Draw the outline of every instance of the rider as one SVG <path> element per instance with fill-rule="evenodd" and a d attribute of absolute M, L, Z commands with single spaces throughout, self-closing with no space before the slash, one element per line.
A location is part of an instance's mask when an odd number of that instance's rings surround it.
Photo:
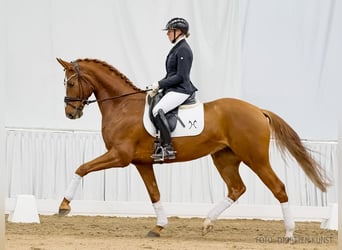
<path fill-rule="evenodd" d="M 189 37 L 189 24 L 185 19 L 176 17 L 171 19 L 167 24 L 165 29 L 170 42 L 174 45 L 170 51 L 166 59 L 166 76 L 156 83 L 149 86 L 148 88 L 152 90 L 152 92 L 156 92 L 160 89 L 162 89 L 164 95 L 153 109 L 153 115 L 157 128 L 160 131 L 161 147 L 157 149 L 152 156 L 155 160 L 163 161 L 165 159 L 175 159 L 175 152 L 172 145 L 169 125 L 165 117 L 165 114 L 182 104 L 185 100 L 195 93 L 197 89 L 192 83 L 190 79 L 190 74 L 193 58 L 192 51 L 185 38 Z"/>

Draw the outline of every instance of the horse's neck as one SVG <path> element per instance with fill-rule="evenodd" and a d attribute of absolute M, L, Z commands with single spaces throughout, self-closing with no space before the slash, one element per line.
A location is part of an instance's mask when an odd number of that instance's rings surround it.
<path fill-rule="evenodd" d="M 96 78 L 95 95 L 97 95 L 97 98 L 102 99 L 114 96 L 117 96 L 122 95 L 130 91 L 131 88 L 127 84 L 117 77 L 102 77 L 100 76 Z"/>
<path fill-rule="evenodd" d="M 105 68 L 103 68 L 99 67 L 100 68 L 91 69 L 92 81 L 92 82 L 94 89 L 94 93 L 97 99 L 103 99 L 111 97 L 118 96 L 131 92 L 134 87 L 130 84 L 126 83 L 122 76 L 111 71 Z"/>
<path fill-rule="evenodd" d="M 112 116 L 114 112 L 117 114 L 121 113 L 122 106 L 130 106 L 132 102 L 127 101 L 132 98 L 136 99 L 136 95 L 128 96 L 124 96 L 130 93 L 137 92 L 139 89 L 135 89 L 123 79 L 119 76 L 115 75 L 115 76 L 109 74 L 105 75 L 97 76 L 95 89 L 94 93 L 97 100 L 98 100 L 98 104 L 103 117 Z M 144 98 L 141 99 L 144 100 Z"/>

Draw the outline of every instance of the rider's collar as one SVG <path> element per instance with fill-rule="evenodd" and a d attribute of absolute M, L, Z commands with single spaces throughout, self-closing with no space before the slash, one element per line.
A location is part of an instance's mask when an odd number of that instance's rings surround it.
<path fill-rule="evenodd" d="M 180 41 L 185 39 L 185 35 L 183 35 L 179 37 L 173 45 L 174 45 L 174 46 L 180 42 Z"/>

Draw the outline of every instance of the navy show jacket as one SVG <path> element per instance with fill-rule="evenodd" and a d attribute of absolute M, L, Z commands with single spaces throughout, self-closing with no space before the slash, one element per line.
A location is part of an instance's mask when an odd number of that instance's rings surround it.
<path fill-rule="evenodd" d="M 192 95 L 197 89 L 192 83 L 190 79 L 190 72 L 192 64 L 193 58 L 192 50 L 185 39 L 183 39 L 176 44 L 170 51 L 166 59 L 166 70 L 167 74 L 163 79 L 159 81 L 159 88 L 163 89 L 164 93 L 172 91 Z"/>

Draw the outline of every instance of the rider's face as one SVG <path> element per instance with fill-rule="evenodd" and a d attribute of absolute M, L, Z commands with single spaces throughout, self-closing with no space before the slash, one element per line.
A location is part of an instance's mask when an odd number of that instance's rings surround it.
<path fill-rule="evenodd" d="M 169 29 L 171 30 L 167 30 L 167 35 L 169 39 L 170 43 L 171 42 L 182 33 L 181 30 L 177 29 Z"/>

